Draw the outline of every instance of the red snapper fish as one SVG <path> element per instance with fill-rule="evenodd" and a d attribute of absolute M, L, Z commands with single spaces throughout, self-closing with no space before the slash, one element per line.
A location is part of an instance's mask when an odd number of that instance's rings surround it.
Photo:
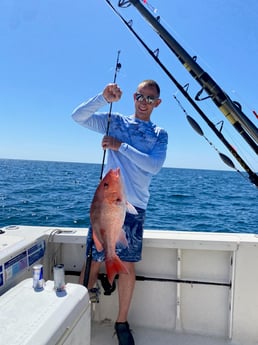
<path fill-rule="evenodd" d="M 120 175 L 120 169 L 118 168 L 113 170 L 111 169 L 102 180 L 96 190 L 93 199 L 90 210 L 90 218 L 93 231 L 93 240 L 97 250 L 101 252 L 104 248 L 105 256 L 105 261 L 107 277 L 111 285 L 117 273 L 123 273 L 127 274 L 128 272 L 125 266 L 115 252 L 116 244 L 118 241 L 126 248 L 128 245 L 124 232 L 122 228 L 124 222 L 126 211 L 134 214 L 138 214 L 136 210 L 130 203 L 126 202 L 122 183 Z"/>

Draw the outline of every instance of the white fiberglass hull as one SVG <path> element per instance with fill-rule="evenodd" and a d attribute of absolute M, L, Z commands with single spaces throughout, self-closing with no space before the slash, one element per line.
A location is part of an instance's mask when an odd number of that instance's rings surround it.
<path fill-rule="evenodd" d="M 256 266 L 258 259 L 258 237 L 252 234 L 229 234 L 146 230 L 144 236 L 143 259 L 136 267 L 138 279 L 136 285 L 132 306 L 130 310 L 129 321 L 138 345 L 172 343 L 183 344 L 235 344 L 252 345 L 257 344 L 258 334 L 258 276 Z M 26 278 L 31 278 L 33 261 L 40 262 L 44 265 L 45 280 L 52 280 L 52 269 L 54 262 L 64 263 L 66 271 L 66 282 L 76 283 L 85 257 L 85 240 L 87 229 L 32 227 L 4 227 L 5 233 L 0 236 L 0 293 L 2 294 Z M 110 296 L 105 296 L 102 289 L 99 303 L 91 304 L 92 331 L 91 344 L 102 344 L 101 338 L 105 339 L 104 344 L 117 344 L 116 340 L 113 336 L 113 325 L 117 310 L 117 291 Z M 20 257 L 32 264 L 21 264 Z"/>

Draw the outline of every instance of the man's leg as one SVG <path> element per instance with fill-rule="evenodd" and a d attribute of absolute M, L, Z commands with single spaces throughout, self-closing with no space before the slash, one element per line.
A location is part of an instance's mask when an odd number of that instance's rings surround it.
<path fill-rule="evenodd" d="M 118 285 L 119 305 L 119 309 L 118 313 L 117 322 L 123 322 L 127 321 L 127 318 L 132 298 L 135 285 L 135 264 L 132 262 L 124 262 L 123 260 L 123 263 L 127 269 L 128 270 L 128 274 L 119 274 Z"/>
<path fill-rule="evenodd" d="M 92 289 L 97 281 L 98 277 L 99 270 L 100 268 L 101 262 L 93 261 L 91 263 L 89 280 L 88 285 L 88 290 Z M 79 280 L 79 284 L 83 285 L 84 281 L 85 269 L 86 264 L 85 262 L 82 268 Z"/>
<path fill-rule="evenodd" d="M 128 274 L 119 274 L 118 285 L 119 308 L 117 320 L 115 324 L 115 329 L 118 339 L 119 345 L 135 345 L 135 344 L 127 319 L 128 314 L 132 298 L 135 285 L 135 267 L 133 262 L 123 262 L 128 271 Z"/>

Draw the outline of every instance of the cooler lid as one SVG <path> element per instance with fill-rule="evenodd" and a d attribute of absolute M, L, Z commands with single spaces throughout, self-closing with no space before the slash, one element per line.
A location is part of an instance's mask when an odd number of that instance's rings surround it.
<path fill-rule="evenodd" d="M 69 327 L 71 329 L 80 317 L 90 305 L 88 293 L 87 289 L 82 285 L 67 283 L 65 291 L 59 292 L 54 291 L 54 281 L 47 281 L 44 287 L 43 291 L 35 292 L 32 286 L 33 282 L 32 279 L 26 279 L 0 297 L 0 325 L 0 335 L 1 343 L 8 345 L 25 344 L 32 345 L 47 345 L 56 344 Z"/>

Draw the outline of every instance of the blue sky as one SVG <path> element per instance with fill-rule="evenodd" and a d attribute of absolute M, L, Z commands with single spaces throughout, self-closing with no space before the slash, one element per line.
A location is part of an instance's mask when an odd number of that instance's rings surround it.
<path fill-rule="evenodd" d="M 72 110 L 80 103 L 101 91 L 106 84 L 113 81 L 117 51 L 121 50 L 120 59 L 122 67 L 117 77 L 117 82 L 124 92 L 120 103 L 113 103 L 113 110 L 126 114 L 132 114 L 134 110 L 132 95 L 139 81 L 149 78 L 156 79 L 160 83 L 162 103 L 153 113 L 152 121 L 165 128 L 169 135 L 169 145 L 165 166 L 173 167 L 211 169 L 228 169 L 216 152 L 202 137 L 195 133 L 188 123 L 183 112 L 173 98 L 175 93 L 185 109 L 201 126 L 206 136 L 220 152 L 227 154 L 239 169 L 242 169 L 211 130 L 177 90 L 174 85 L 133 36 L 104 0 L 0 0 L 0 37 L 1 43 L 0 76 L 0 119 L 1 135 L 0 158 L 102 163 L 101 136 L 78 125 L 71 119 Z M 242 104 L 244 113 L 257 125 L 257 120 L 251 111 L 258 111 L 258 0 L 232 0 L 158 1 L 153 0 L 146 3 L 157 10 L 156 15 L 160 15 L 162 23 L 166 28 L 190 54 L 198 56 L 198 62 L 232 98 Z M 159 57 L 182 85 L 190 83 L 189 93 L 194 97 L 200 88 L 177 59 L 162 42 L 154 31 L 133 6 L 126 9 L 118 9 L 117 0 L 113 0 L 112 3 L 127 20 L 133 19 L 133 27 L 144 39 L 151 49 L 160 48 Z M 253 170 L 258 171 L 257 157 L 241 138 L 216 107 L 209 101 L 198 103 L 214 123 L 225 120 L 223 133 L 227 139 L 238 151 Z M 108 111 L 109 107 L 102 109 Z"/>

